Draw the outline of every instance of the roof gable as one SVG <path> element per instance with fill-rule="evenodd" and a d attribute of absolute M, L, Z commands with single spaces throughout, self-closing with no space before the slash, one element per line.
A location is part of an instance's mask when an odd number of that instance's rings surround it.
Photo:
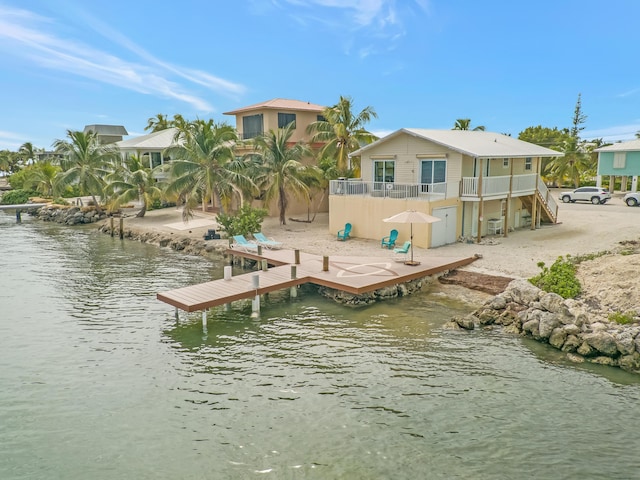
<path fill-rule="evenodd" d="M 595 152 L 614 152 L 619 151 L 617 152 L 628 151 L 640 151 L 640 139 L 636 139 L 631 141 L 617 143 L 603 147 L 598 148 L 593 151 Z"/>
<path fill-rule="evenodd" d="M 224 112 L 225 115 L 234 115 L 250 111 L 270 109 L 299 111 L 322 112 L 325 108 L 323 106 L 302 101 L 296 100 L 276 98 L 263 102 L 255 104 L 228 112 Z"/>
<path fill-rule="evenodd" d="M 122 150 L 139 150 L 143 149 L 154 150 L 163 150 L 174 144 L 174 139 L 178 129 L 174 127 L 129 139 L 114 143 Z"/>
<path fill-rule="evenodd" d="M 423 139 L 468 156 L 482 158 L 554 157 L 562 156 L 562 153 L 505 135 L 493 132 L 479 131 L 422 129 L 407 128 L 398 130 L 383 138 L 352 153 L 353 156 L 359 155 L 371 148 L 400 135 L 406 134 Z"/>

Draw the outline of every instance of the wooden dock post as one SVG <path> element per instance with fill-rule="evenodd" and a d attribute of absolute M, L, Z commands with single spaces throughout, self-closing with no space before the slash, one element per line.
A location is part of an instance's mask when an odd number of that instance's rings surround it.
<path fill-rule="evenodd" d="M 291 279 L 294 280 L 297 278 L 297 269 L 296 265 L 291 265 Z M 296 298 L 297 296 L 297 286 L 291 286 L 290 289 L 290 297 L 292 298 Z"/>
<path fill-rule="evenodd" d="M 205 308 L 202 312 L 202 321 L 203 333 L 207 334 L 207 311 Z"/>
<path fill-rule="evenodd" d="M 21 223 L 21 211 L 20 209 L 16 209 L 16 221 L 17 223 Z"/>
<path fill-rule="evenodd" d="M 254 290 L 255 288 L 256 294 L 252 302 L 252 312 L 251 317 L 255 318 L 259 316 L 260 308 L 260 295 L 258 294 L 259 284 L 259 274 L 255 273 L 252 277 L 252 286 Z"/>
<path fill-rule="evenodd" d="M 329 257 L 327 256 L 323 256 L 323 270 L 324 272 L 328 272 L 329 270 Z"/>
<path fill-rule="evenodd" d="M 268 263 L 266 259 L 262 259 L 261 262 L 261 267 L 262 271 L 267 272 L 268 270 Z"/>
<path fill-rule="evenodd" d="M 295 249 L 294 252 L 294 261 L 295 265 L 299 265 L 300 263 L 300 251 L 297 249 Z"/>
<path fill-rule="evenodd" d="M 112 215 L 110 218 L 110 236 L 113 237 L 114 237 L 114 219 Z"/>
<path fill-rule="evenodd" d="M 120 217 L 120 229 L 119 236 L 121 240 L 124 238 L 124 230 L 123 225 L 124 227 L 124 221 L 123 217 Z"/>
<path fill-rule="evenodd" d="M 262 256 L 262 245 L 258 244 L 257 249 L 257 254 L 260 256 Z"/>

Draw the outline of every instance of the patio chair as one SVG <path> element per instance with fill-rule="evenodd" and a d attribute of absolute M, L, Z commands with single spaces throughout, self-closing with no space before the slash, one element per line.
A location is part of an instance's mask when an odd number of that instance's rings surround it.
<path fill-rule="evenodd" d="M 343 241 L 347 240 L 350 236 L 350 234 L 352 227 L 351 223 L 346 223 L 344 229 L 338 231 L 337 235 L 337 239 Z"/>
<path fill-rule="evenodd" d="M 258 244 L 249 241 L 242 235 L 233 235 L 234 242 L 232 246 L 234 248 L 248 252 L 257 252 L 258 248 Z"/>
<path fill-rule="evenodd" d="M 381 243 L 381 247 L 386 247 L 390 249 L 394 247 L 398 237 L 398 232 L 396 229 L 392 229 L 389 236 L 386 236 L 382 238 Z"/>
<path fill-rule="evenodd" d="M 396 248 L 393 250 L 394 254 L 394 260 L 398 262 L 402 262 L 406 260 L 408 256 L 409 251 L 411 247 L 411 241 L 405 241 L 402 247 Z"/>
<path fill-rule="evenodd" d="M 261 232 L 256 232 L 258 233 L 253 233 L 253 236 L 256 240 L 258 244 L 266 248 L 273 249 L 278 249 L 282 248 L 283 243 L 267 237 Z"/>

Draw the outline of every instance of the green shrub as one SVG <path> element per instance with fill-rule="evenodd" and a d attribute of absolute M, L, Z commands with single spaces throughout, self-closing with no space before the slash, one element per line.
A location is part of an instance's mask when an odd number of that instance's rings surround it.
<path fill-rule="evenodd" d="M 545 291 L 559 294 L 564 298 L 574 298 L 581 293 L 581 285 L 576 276 L 576 265 L 571 261 L 571 257 L 567 254 L 566 258 L 560 257 L 547 269 L 544 262 L 539 262 L 538 265 L 542 270 L 539 274 L 529 279 L 532 284 Z"/>
<path fill-rule="evenodd" d="M 253 208 L 249 205 L 244 205 L 237 213 L 228 215 L 221 213 L 217 215 L 218 222 L 224 229 L 228 238 L 230 238 L 235 235 L 246 235 L 261 231 L 262 227 L 262 223 L 267 214 L 266 209 Z"/>
<path fill-rule="evenodd" d="M 4 194 L 1 199 L 0 203 L 6 205 L 13 205 L 24 204 L 28 202 L 30 197 L 38 195 L 38 192 L 33 191 L 29 190 L 17 189 L 19 190 L 12 190 Z"/>
<path fill-rule="evenodd" d="M 628 324 L 633 323 L 635 316 L 635 312 L 628 312 L 624 313 L 620 312 L 613 312 L 608 317 L 609 321 L 624 325 Z"/>

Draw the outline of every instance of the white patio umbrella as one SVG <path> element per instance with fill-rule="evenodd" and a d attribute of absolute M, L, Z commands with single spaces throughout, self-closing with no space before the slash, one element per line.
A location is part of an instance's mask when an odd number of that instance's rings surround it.
<path fill-rule="evenodd" d="M 434 223 L 442 219 L 414 210 L 408 210 L 384 219 L 383 220 L 384 222 L 393 223 L 410 223 L 411 260 L 404 263 L 408 265 L 418 265 L 420 262 L 414 262 L 413 251 L 413 232 L 412 227 L 413 223 L 420 223 L 425 224 Z"/>

